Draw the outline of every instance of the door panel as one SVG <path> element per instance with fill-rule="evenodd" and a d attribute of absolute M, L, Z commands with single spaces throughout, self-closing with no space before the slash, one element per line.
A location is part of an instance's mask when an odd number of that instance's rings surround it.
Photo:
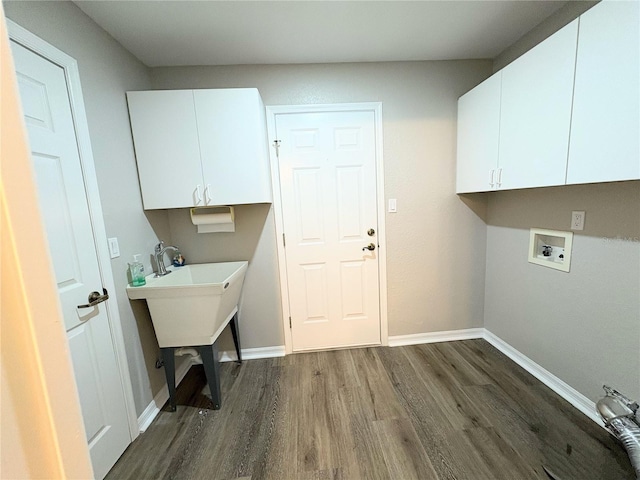
<path fill-rule="evenodd" d="M 327 287 L 328 283 L 326 264 L 308 264 L 306 265 L 301 265 L 303 282 L 305 296 L 303 306 L 305 314 L 301 318 L 306 323 L 310 323 L 327 322 L 329 318 L 329 307 Z"/>
<path fill-rule="evenodd" d="M 377 229 L 376 167 L 374 117 L 372 112 L 325 112 L 276 115 L 276 132 L 280 141 L 279 160 L 284 229 L 286 238 L 286 258 L 293 345 L 293 351 L 380 343 L 379 289 L 377 251 L 361 250 L 372 241 L 377 247 L 376 238 L 367 236 L 368 228 Z"/>
<path fill-rule="evenodd" d="M 365 262 L 361 261 L 343 261 L 340 265 L 341 269 L 340 273 L 341 299 L 341 315 L 342 319 L 364 319 L 366 310 L 365 306 L 366 302 L 366 275 Z"/>
<path fill-rule="evenodd" d="M 63 69 L 12 41 L 11 46 L 18 77 L 19 88 L 32 156 L 40 204 L 67 334 L 88 443 L 96 478 L 103 478 L 131 441 L 123 388 L 118 368 L 109 320 L 104 303 L 88 308 L 77 308 L 86 303 L 92 290 L 102 292 L 102 282 L 89 210 L 65 75 Z"/>
<path fill-rule="evenodd" d="M 323 214 L 321 192 L 320 169 L 314 168 L 297 168 L 293 170 L 294 182 L 295 182 L 294 201 L 297 206 L 298 222 L 297 236 L 299 244 L 319 244 L 324 242 Z"/>
<path fill-rule="evenodd" d="M 365 215 L 364 208 L 363 175 L 362 166 L 345 166 L 336 168 L 337 220 L 339 230 L 338 234 L 341 242 L 352 240 L 364 240 L 364 236 L 366 229 L 362 222 Z"/>

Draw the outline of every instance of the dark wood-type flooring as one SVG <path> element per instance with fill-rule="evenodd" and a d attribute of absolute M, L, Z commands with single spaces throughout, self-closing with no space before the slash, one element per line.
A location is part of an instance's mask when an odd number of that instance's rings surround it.
<path fill-rule="evenodd" d="M 211 410 L 202 366 L 193 366 L 178 389 L 178 411 L 172 414 L 164 409 L 145 432 L 133 442 L 112 470 L 107 479 L 274 479 L 278 480 L 343 479 L 549 479 L 541 466 L 546 465 L 562 480 L 613 479 L 634 479 L 633 472 L 625 450 L 607 433 L 482 339 L 394 348 L 382 347 L 299 354 L 282 358 L 246 361 L 241 365 L 230 363 L 221 364 L 222 410 Z"/>

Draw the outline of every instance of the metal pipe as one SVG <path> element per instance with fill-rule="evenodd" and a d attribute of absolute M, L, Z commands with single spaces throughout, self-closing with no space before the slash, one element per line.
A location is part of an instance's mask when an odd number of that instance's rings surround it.
<path fill-rule="evenodd" d="M 629 399 L 615 390 L 605 385 L 603 387 L 607 395 L 598 401 L 596 406 L 600 415 L 603 419 L 608 430 L 622 443 L 628 454 L 632 465 L 635 471 L 636 478 L 640 480 L 640 425 L 638 422 L 638 413 L 640 410 L 637 402 L 633 402 Z"/>
<path fill-rule="evenodd" d="M 202 358 L 198 352 L 195 348 L 183 347 L 179 347 L 174 352 L 175 356 L 191 355 L 193 364 L 202 364 Z"/>

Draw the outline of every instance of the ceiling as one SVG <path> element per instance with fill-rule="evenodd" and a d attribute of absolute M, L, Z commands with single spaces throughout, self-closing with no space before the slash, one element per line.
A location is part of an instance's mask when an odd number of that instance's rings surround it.
<path fill-rule="evenodd" d="M 147 66 L 275 64 L 434 60 L 493 58 L 567 2 L 542 0 L 408 1 L 391 0 L 383 1 L 242 1 L 173 1 L 161 0 L 91 1 L 75 0 L 81 9 Z"/>

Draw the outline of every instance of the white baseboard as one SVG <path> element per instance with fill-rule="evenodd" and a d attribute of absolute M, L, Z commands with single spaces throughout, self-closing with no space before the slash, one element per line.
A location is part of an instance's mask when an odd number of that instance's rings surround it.
<path fill-rule="evenodd" d="M 484 338 L 484 328 L 472 328 L 470 329 L 456 330 L 405 335 L 391 336 L 388 339 L 390 347 L 403 346 L 421 344 L 473 339 Z"/>
<path fill-rule="evenodd" d="M 523 354 L 488 330 L 485 329 L 484 339 L 556 393 L 600 426 L 604 428 L 604 424 L 597 412 L 594 402 L 589 399 L 544 368 Z"/>
<path fill-rule="evenodd" d="M 165 385 L 149 404 L 138 418 L 138 424 L 140 432 L 144 432 L 149 426 L 158 414 L 163 406 L 169 399 L 168 387 Z M 281 357 L 285 356 L 285 346 L 274 346 L 272 347 L 262 347 L 258 348 L 242 349 L 242 354 L 243 360 L 249 360 L 267 358 Z M 192 361 L 184 361 L 176 370 L 176 387 L 179 385 L 194 362 Z M 223 362 L 235 361 L 237 357 L 234 349 L 233 351 L 222 351 L 218 361 Z"/>
<path fill-rule="evenodd" d="M 144 432 L 149 426 L 158 414 L 163 406 L 169 399 L 168 387 L 164 385 L 138 418 L 138 423 L 140 432 Z M 181 363 L 176 370 L 176 388 L 184 378 L 192 365 L 191 361 L 186 361 Z"/>
<path fill-rule="evenodd" d="M 252 360 L 257 359 L 281 357 L 285 356 L 285 345 L 279 346 L 265 347 L 242 349 L 242 354 L 243 360 Z M 237 358 L 235 350 L 225 351 L 221 352 L 219 361 L 222 362 L 236 361 Z"/>

